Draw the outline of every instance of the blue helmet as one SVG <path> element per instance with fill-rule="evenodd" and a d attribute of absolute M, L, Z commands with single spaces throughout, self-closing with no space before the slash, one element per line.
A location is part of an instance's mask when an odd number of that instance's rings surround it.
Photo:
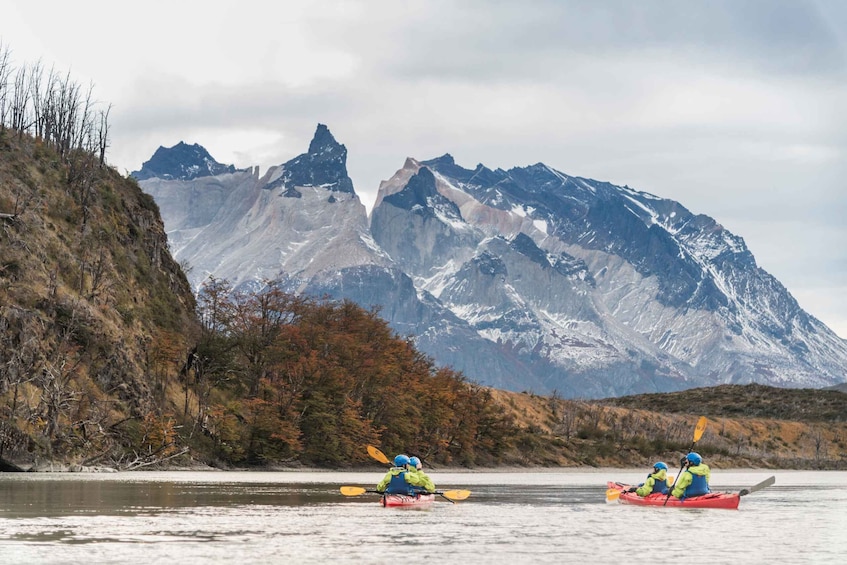
<path fill-rule="evenodd" d="M 660 469 L 668 470 L 668 467 L 666 463 L 662 462 L 656 462 L 653 467 L 654 471 L 658 471 Z"/>
<path fill-rule="evenodd" d="M 394 467 L 404 467 L 410 463 L 410 458 L 406 455 L 402 454 L 398 454 L 394 459 Z"/>
<path fill-rule="evenodd" d="M 412 468 L 420 469 L 422 467 L 421 462 L 419 458 L 415 456 L 411 456 L 409 460 L 409 463 Z"/>
<path fill-rule="evenodd" d="M 689 453 L 688 453 L 686 457 L 691 464 L 697 466 L 695 465 L 700 465 L 702 461 L 702 457 L 697 453 L 693 452 Z"/>

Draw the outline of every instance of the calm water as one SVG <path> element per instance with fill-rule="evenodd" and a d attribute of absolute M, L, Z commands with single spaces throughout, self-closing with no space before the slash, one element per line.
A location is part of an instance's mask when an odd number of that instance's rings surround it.
<path fill-rule="evenodd" d="M 646 472 L 641 469 L 504 473 L 430 473 L 440 489 L 467 488 L 474 494 L 455 505 L 442 498 L 428 509 L 384 509 L 373 494 L 345 499 L 338 490 L 341 485 L 373 487 L 382 473 L 290 472 L 277 473 L 185 472 L 106 474 L 0 474 L 0 563 L 142 563 L 237 563 L 464 563 L 478 565 L 490 563 L 531 563 L 650 564 L 682 562 L 704 564 L 847 564 L 847 472 L 753 471 L 713 471 L 712 490 L 741 490 L 775 474 L 777 484 L 743 498 L 738 511 L 631 507 L 605 501 L 606 480 L 639 481 Z"/>

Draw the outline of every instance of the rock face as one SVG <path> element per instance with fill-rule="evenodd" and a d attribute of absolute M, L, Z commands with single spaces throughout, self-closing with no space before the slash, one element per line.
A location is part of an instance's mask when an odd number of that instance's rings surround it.
<path fill-rule="evenodd" d="M 417 347 L 440 363 L 462 371 L 472 380 L 500 388 L 587 398 L 673 390 L 727 383 L 758 382 L 777 386 L 819 387 L 847 380 L 847 343 L 802 309 L 778 281 L 758 267 L 743 241 L 706 216 L 692 214 L 679 203 L 611 184 L 569 176 L 541 164 L 508 170 L 463 169 L 448 155 L 428 161 L 409 160 L 381 187 L 369 221 L 346 172 L 346 149 L 320 124 L 308 152 L 266 172 L 237 171 L 186 180 L 148 178 L 140 183 L 159 203 L 175 256 L 192 267 L 189 277 L 196 289 L 209 274 L 239 284 L 260 285 L 263 279 L 283 279 L 291 290 L 350 299 L 365 306 L 376 305 L 399 334 L 414 336 Z"/>
<path fill-rule="evenodd" d="M 197 144 L 189 145 L 182 142 L 173 147 L 168 149 L 160 146 L 149 161 L 143 163 L 141 170 L 130 174 L 138 180 L 144 180 L 152 178 L 159 178 L 171 180 L 189 180 L 201 177 L 235 172 L 234 166 L 221 164 L 215 161 L 203 147 Z"/>

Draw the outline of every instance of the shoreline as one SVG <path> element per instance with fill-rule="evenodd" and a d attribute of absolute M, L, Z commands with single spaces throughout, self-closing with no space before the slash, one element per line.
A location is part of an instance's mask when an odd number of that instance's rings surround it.
<path fill-rule="evenodd" d="M 23 468 L 19 471 L 0 471 L 0 475 L 26 473 L 53 474 L 64 473 L 96 474 L 129 473 L 138 474 L 164 472 L 185 473 L 305 473 L 325 474 L 340 473 L 384 473 L 388 466 L 377 465 L 364 467 L 330 468 L 278 466 L 258 467 L 223 468 L 200 464 L 196 465 L 150 466 L 142 468 L 124 470 L 103 466 L 87 466 L 52 463 L 29 468 Z M 545 474 L 583 474 L 587 473 L 606 474 L 617 472 L 641 472 L 645 468 L 641 465 L 630 465 L 610 466 L 509 466 L 467 468 L 463 467 L 426 467 L 427 474 L 507 474 L 522 473 Z M 842 468 L 781 467 L 748 465 L 743 467 L 735 465 L 726 467 L 710 464 L 711 472 L 778 471 L 822 471 L 843 472 L 847 470 Z"/>

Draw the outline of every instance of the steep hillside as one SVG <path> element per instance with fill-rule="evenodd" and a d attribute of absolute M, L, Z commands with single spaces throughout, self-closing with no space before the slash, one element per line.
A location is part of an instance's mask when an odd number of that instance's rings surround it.
<path fill-rule="evenodd" d="M 136 182 L 99 163 L 90 153 L 73 151 L 61 157 L 52 147 L 25 134 L 0 129 L 0 458 L 31 462 L 54 457 L 75 462 L 137 458 L 158 448 L 168 431 L 169 378 L 184 361 L 193 326 L 195 301 L 183 272 L 171 256 L 156 202 L 140 190 Z"/>

